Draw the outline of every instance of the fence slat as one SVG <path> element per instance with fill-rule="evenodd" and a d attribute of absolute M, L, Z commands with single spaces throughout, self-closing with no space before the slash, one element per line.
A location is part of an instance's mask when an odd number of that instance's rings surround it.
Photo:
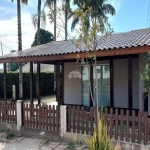
<path fill-rule="evenodd" d="M 135 143 L 135 110 L 132 110 L 132 143 Z"/>
<path fill-rule="evenodd" d="M 147 131 L 148 123 L 147 125 L 148 121 L 148 113 L 146 112 L 144 112 L 144 144 L 147 145 Z"/>
<path fill-rule="evenodd" d="M 93 119 L 94 119 L 93 116 L 93 107 L 91 107 L 90 110 L 90 134 L 92 137 L 93 133 L 94 130 L 93 129 L 93 122 L 94 124 Z"/>
<path fill-rule="evenodd" d="M 39 120 L 38 125 L 39 123 L 39 129 L 41 129 L 41 113 L 42 109 L 41 111 L 41 105 L 39 105 L 39 111 L 38 112 L 39 116 Z"/>
<path fill-rule="evenodd" d="M 59 111 L 60 109 L 59 108 L 61 107 L 57 106 L 56 107 L 56 129 L 58 133 L 59 131 Z"/>
<path fill-rule="evenodd" d="M 139 110 L 138 115 L 138 143 L 141 144 L 141 112 Z"/>
<path fill-rule="evenodd" d="M 115 109 L 115 140 L 118 140 L 118 109 Z"/>
<path fill-rule="evenodd" d="M 48 106 L 46 104 L 46 109 L 45 113 L 46 117 L 46 130 L 48 130 L 48 116 L 49 118 L 48 113 Z"/>
<path fill-rule="evenodd" d="M 77 106 L 77 109 L 76 113 L 77 111 L 76 117 L 77 115 L 77 133 L 80 133 L 79 127 L 80 125 L 80 121 L 79 116 L 80 118 L 79 114 L 80 112 L 80 108 L 81 107 Z"/>
<path fill-rule="evenodd" d="M 126 142 L 129 142 L 129 110 L 126 110 Z"/>
<path fill-rule="evenodd" d="M 110 138 L 112 138 L 113 134 L 112 136 L 113 127 L 112 123 L 113 119 L 113 109 L 111 107 L 110 112 Z"/>
<path fill-rule="evenodd" d="M 52 130 L 52 120 L 51 109 L 51 105 L 49 105 L 49 128 L 51 132 Z"/>
<path fill-rule="evenodd" d="M 55 108 L 54 104 L 52 108 L 53 114 L 53 131 L 55 131 Z"/>
<path fill-rule="evenodd" d="M 124 129 L 123 130 L 124 124 L 124 111 L 125 110 L 121 109 L 121 116 L 120 121 L 121 121 L 120 134 L 120 140 L 123 141 Z"/>
<path fill-rule="evenodd" d="M 81 109 L 81 131 L 83 135 L 84 133 L 84 106 L 82 106 Z"/>
<path fill-rule="evenodd" d="M 76 125 L 75 116 L 76 118 L 76 112 L 75 107 L 74 105 L 72 110 L 73 110 L 72 116 L 73 118 L 73 133 L 75 133 Z"/>
<path fill-rule="evenodd" d="M 88 136 L 89 128 L 89 113 L 85 112 L 86 124 L 86 133 Z"/>

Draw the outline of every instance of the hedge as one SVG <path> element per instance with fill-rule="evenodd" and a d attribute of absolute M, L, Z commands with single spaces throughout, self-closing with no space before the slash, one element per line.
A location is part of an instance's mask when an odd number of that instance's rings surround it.
<path fill-rule="evenodd" d="M 49 72 L 42 72 L 41 75 L 41 96 L 47 95 L 54 94 L 54 74 Z M 12 98 L 12 85 L 16 85 L 16 97 L 18 100 L 19 96 L 19 73 L 7 73 L 7 96 L 8 98 Z M 30 73 L 23 73 L 23 98 L 29 98 L 30 96 Z M 2 73 L 0 73 L 0 98 L 3 98 L 4 96 L 4 87 L 3 89 L 4 81 L 4 74 Z M 35 73 L 33 73 L 33 95 L 35 98 L 36 94 L 36 84 L 37 74 Z"/>

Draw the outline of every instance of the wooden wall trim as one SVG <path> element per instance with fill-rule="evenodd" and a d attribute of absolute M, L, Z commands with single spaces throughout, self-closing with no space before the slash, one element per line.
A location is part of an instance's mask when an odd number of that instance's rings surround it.
<path fill-rule="evenodd" d="M 129 56 L 128 59 L 128 106 L 129 110 L 132 110 L 132 103 L 133 105 L 132 100 L 132 56 Z"/>
<path fill-rule="evenodd" d="M 37 75 L 38 89 L 38 95 L 37 93 L 38 97 L 38 105 L 40 105 L 41 101 L 41 86 L 40 79 L 41 81 L 40 72 L 40 63 L 37 63 Z"/>
<path fill-rule="evenodd" d="M 61 62 L 57 61 L 56 72 L 56 100 L 58 103 L 58 105 L 61 105 L 60 96 L 60 63 Z"/>
<path fill-rule="evenodd" d="M 30 62 L 30 104 L 33 104 L 33 62 Z"/>
<path fill-rule="evenodd" d="M 113 63 L 113 59 L 110 59 L 110 107 L 114 107 L 114 96 L 113 83 L 113 68 L 114 70 Z"/>
<path fill-rule="evenodd" d="M 90 106 L 93 107 L 93 99 L 92 101 L 93 93 L 93 62 L 94 61 L 90 60 L 90 83 L 91 87 L 90 100 Z"/>
<path fill-rule="evenodd" d="M 6 63 L 3 64 L 4 68 L 4 101 L 8 102 L 7 101 L 7 74 Z"/>

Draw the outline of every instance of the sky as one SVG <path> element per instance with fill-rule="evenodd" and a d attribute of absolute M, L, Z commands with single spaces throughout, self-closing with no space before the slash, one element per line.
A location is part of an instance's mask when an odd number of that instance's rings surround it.
<path fill-rule="evenodd" d="M 114 31 L 114 33 L 123 32 L 150 27 L 150 10 L 149 6 L 150 0 L 108 0 L 107 4 L 108 3 L 112 4 L 115 8 L 116 10 L 116 15 L 112 17 L 113 16 L 109 16 L 109 21 Z M 0 0 L 0 40 L 2 44 L 3 53 L 6 54 L 10 53 L 10 50 L 17 50 L 17 5 L 16 0 L 13 4 L 10 0 Z M 21 5 L 22 29 L 22 40 L 23 50 L 30 48 L 33 41 L 36 30 L 32 24 L 31 17 L 34 13 L 35 15 L 37 11 L 38 0 L 29 0 L 28 5 Z M 53 33 L 53 26 L 49 21 L 47 16 L 47 21 L 45 29 Z M 69 33 L 73 34 L 70 29 L 71 21 L 71 19 L 68 26 Z M 58 40 L 63 40 L 63 38 L 58 38 Z M 0 57 L 2 54 L 0 50 L 0 52 Z M 48 9 L 46 11 L 48 14 Z"/>

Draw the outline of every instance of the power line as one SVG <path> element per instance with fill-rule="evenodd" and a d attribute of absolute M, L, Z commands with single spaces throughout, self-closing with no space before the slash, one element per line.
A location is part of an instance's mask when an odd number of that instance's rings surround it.
<path fill-rule="evenodd" d="M 2 46 L 3 46 L 11 50 L 13 49 L 6 46 L 7 45 L 2 44 Z"/>
<path fill-rule="evenodd" d="M 2 36 L 0 36 L 2 38 L 15 44 L 19 44 L 16 42 L 14 42 L 5 38 Z M 24 48 L 28 48 L 26 47 L 22 45 Z"/>

